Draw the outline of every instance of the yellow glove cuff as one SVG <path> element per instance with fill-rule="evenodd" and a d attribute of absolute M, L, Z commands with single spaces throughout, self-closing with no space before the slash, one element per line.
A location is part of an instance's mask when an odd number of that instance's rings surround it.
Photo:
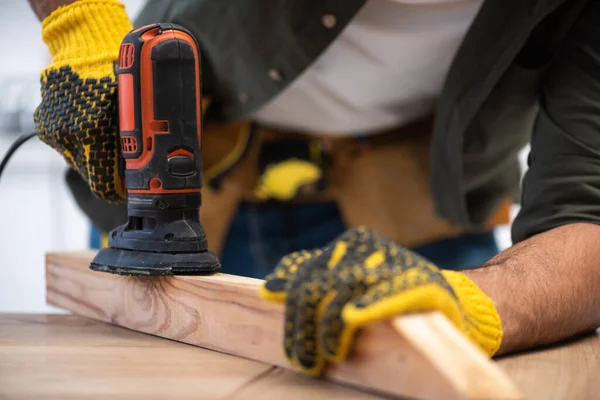
<path fill-rule="evenodd" d="M 466 334 L 471 341 L 475 343 L 488 355 L 492 356 L 496 353 L 500 346 L 502 339 L 503 332 L 500 318 L 497 310 L 493 302 L 475 283 L 462 273 L 454 271 L 443 270 L 441 273 L 453 289 L 463 309 L 465 322 L 464 327 Z"/>
<path fill-rule="evenodd" d="M 57 69 L 64 65 L 68 65 L 83 78 L 113 76 L 113 62 L 117 60 L 121 42 L 126 34 L 133 28 L 123 4 L 115 0 L 79 0 L 68 5 L 60 7 L 49 15 L 42 23 L 42 39 L 46 43 L 54 61 L 46 70 Z"/>

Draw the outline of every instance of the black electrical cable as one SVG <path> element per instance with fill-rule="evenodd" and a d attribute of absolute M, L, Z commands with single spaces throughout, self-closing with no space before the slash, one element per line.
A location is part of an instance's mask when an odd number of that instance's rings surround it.
<path fill-rule="evenodd" d="M 16 139 L 10 147 L 0 163 L 0 178 L 6 165 L 14 152 L 23 144 L 31 138 L 36 136 L 36 133 L 26 134 L 22 135 Z"/>

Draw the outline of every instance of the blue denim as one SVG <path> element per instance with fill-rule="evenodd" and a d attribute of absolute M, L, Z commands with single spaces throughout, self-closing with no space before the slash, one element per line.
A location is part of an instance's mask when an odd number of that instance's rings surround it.
<path fill-rule="evenodd" d="M 232 223 L 220 258 L 223 266 L 222 272 L 232 274 L 260 278 L 264 278 L 275 266 L 284 255 L 302 249 L 311 249 L 323 246 L 346 230 L 337 207 L 335 203 L 303 204 L 261 203 L 262 204 L 244 203 L 240 207 Z M 434 242 L 412 249 L 419 254 L 427 258 L 441 268 L 456 270 L 466 269 L 480 266 L 499 252 L 493 232 L 477 234 L 467 234 L 457 237 Z"/>
<path fill-rule="evenodd" d="M 93 225 L 92 226 L 90 231 L 89 242 L 89 247 L 92 249 L 100 249 L 101 245 L 101 234 L 99 230 Z"/>
<path fill-rule="evenodd" d="M 321 247 L 335 238 L 346 229 L 341 219 L 337 206 L 333 203 L 290 205 L 278 203 L 271 204 L 267 203 L 259 204 L 244 203 L 240 207 L 230 228 L 220 260 L 223 265 L 222 272 L 237 275 L 262 278 L 271 271 L 283 256 L 297 250 Z M 494 235 L 491 233 L 467 234 L 452 238 L 434 242 L 412 249 L 442 268 L 456 270 L 466 269 L 480 266 L 499 252 Z M 93 228 L 90 235 L 90 248 L 100 248 L 100 237 L 97 230 Z"/>

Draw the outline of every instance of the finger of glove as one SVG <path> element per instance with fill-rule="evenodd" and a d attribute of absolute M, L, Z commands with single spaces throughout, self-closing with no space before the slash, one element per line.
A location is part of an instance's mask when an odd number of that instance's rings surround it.
<path fill-rule="evenodd" d="M 341 362 L 346 359 L 351 347 L 355 329 L 355 325 L 347 324 L 342 317 L 343 308 L 353 299 L 361 297 L 367 290 L 383 281 L 391 279 L 393 275 L 392 264 L 385 262 L 385 248 L 376 249 L 362 264 L 345 264 L 337 275 L 329 278 L 338 280 L 328 284 L 336 287 L 336 297 L 331 297 L 324 307 L 320 317 L 319 328 L 319 341 L 327 359 L 334 362 Z"/>
<path fill-rule="evenodd" d="M 117 86 L 114 76 L 99 78 L 83 78 L 69 66 L 64 66 L 58 69 L 49 69 L 42 74 L 42 101 L 36 113 L 36 128 L 41 139 L 63 154 L 64 158 L 77 170 L 88 183 L 92 191 L 97 197 L 111 201 L 119 201 L 124 195 L 118 168 L 118 129 Z"/>
<path fill-rule="evenodd" d="M 399 245 L 379 234 L 372 229 L 361 226 L 347 231 L 334 241 L 334 245 L 339 242 L 345 242 L 347 250 L 343 258 L 340 258 L 339 263 L 345 262 L 357 264 L 364 263 L 371 258 L 370 267 L 375 267 L 381 264 L 385 263 L 394 270 L 399 271 L 403 271 L 424 264 L 430 263 L 428 260 L 407 248 Z M 376 258 L 371 257 L 379 250 L 380 257 Z"/>
<path fill-rule="evenodd" d="M 362 227 L 349 231 L 343 235 L 335 242 L 331 246 L 332 250 L 331 255 L 327 262 L 323 267 L 331 271 L 328 276 L 345 282 L 360 281 L 368 274 L 366 269 L 375 270 L 386 258 L 385 245 L 385 239 L 376 234 L 372 231 Z"/>
<path fill-rule="evenodd" d="M 92 107 L 88 112 L 87 120 L 81 124 L 83 134 L 82 143 L 84 150 L 85 165 L 87 166 L 91 189 L 103 199 L 117 199 L 123 195 L 120 191 L 120 178 L 118 168 L 118 121 L 117 96 L 116 85 L 108 78 L 101 78 L 90 85 L 93 92 L 91 97 Z"/>
<path fill-rule="evenodd" d="M 398 273 L 425 263 L 429 263 L 429 261 L 409 249 L 399 245 L 375 232 L 374 230 L 363 227 L 359 227 L 345 233 L 334 245 L 344 243 L 346 247 L 346 251 L 343 257 L 339 257 L 338 264 L 349 264 L 363 267 L 362 271 L 368 275 L 384 265 L 385 269 L 376 273 L 384 277 L 390 273 Z"/>
<path fill-rule="evenodd" d="M 272 272 L 265 277 L 265 282 L 261 288 L 260 294 L 262 298 L 272 301 L 280 302 L 284 302 L 286 295 L 286 291 L 288 283 L 291 277 L 298 272 L 299 269 L 303 268 L 304 264 L 322 255 L 323 251 L 319 249 L 309 251 L 304 250 L 287 255 L 282 258 Z"/>
<path fill-rule="evenodd" d="M 68 116 L 74 112 L 74 105 L 70 105 L 66 100 L 66 98 L 58 83 L 57 71 L 53 71 L 42 75 L 41 101 L 34 114 L 34 120 L 36 132 L 40 140 L 59 152 L 74 169 L 79 170 L 76 158 L 77 154 L 74 135 L 69 135 L 70 129 L 73 125 L 73 119 Z M 59 140 L 63 137 L 67 138 L 67 140 Z M 87 174 L 85 178 L 87 182 Z"/>
<path fill-rule="evenodd" d="M 439 311 L 445 314 L 459 328 L 463 328 L 463 314 L 457 298 L 451 288 L 440 273 L 439 269 L 430 263 L 419 267 L 413 268 L 396 275 L 391 279 L 385 280 L 371 287 L 362 295 L 350 301 L 342 311 L 342 318 L 347 325 L 362 326 L 377 321 L 391 318 L 395 315 L 428 311 Z"/>
<path fill-rule="evenodd" d="M 325 283 L 324 271 L 319 268 L 319 264 L 316 262 L 299 272 L 291 279 L 287 294 L 285 318 L 285 338 L 286 356 L 305 372 L 312 375 L 317 375 L 321 373 L 325 365 L 324 355 L 317 342 L 318 306 L 325 298 L 329 289 Z"/>
<path fill-rule="evenodd" d="M 287 283 L 296 273 L 300 269 L 304 268 L 304 263 L 309 263 L 313 266 L 317 265 L 321 268 L 334 269 L 339 266 L 342 272 L 348 270 L 342 265 L 351 264 L 355 264 L 359 261 L 368 258 L 375 250 L 380 242 L 380 237 L 371 233 L 371 231 L 361 227 L 346 232 L 328 246 L 322 249 L 318 249 L 310 251 L 305 250 L 284 256 L 272 272 L 265 277 L 264 294 L 282 294 L 286 291 Z M 313 262 L 318 258 L 318 262 Z"/>
<path fill-rule="evenodd" d="M 388 261 L 394 265 L 393 270 L 398 273 L 408 270 L 412 268 L 416 268 L 427 265 L 434 265 L 429 260 L 409 249 L 391 242 L 386 245 L 386 251 L 389 256 Z"/>
<path fill-rule="evenodd" d="M 346 250 L 343 255 L 343 257 L 339 257 L 338 262 L 350 261 L 356 263 L 364 260 L 377 249 L 381 248 L 389 241 L 375 232 L 374 230 L 361 226 L 347 231 L 343 234 L 333 243 L 333 247 L 342 243 L 345 245 Z M 333 256 L 335 256 L 335 252 L 334 250 Z"/>
<path fill-rule="evenodd" d="M 344 307 L 352 298 L 354 294 L 350 288 L 340 283 L 335 291 L 331 293 L 324 299 L 319 307 L 318 324 L 319 327 L 318 334 L 319 347 L 323 350 L 324 357 L 328 360 L 334 362 L 341 362 L 345 360 L 352 344 L 354 329 L 343 321 L 342 316 L 342 311 Z"/>

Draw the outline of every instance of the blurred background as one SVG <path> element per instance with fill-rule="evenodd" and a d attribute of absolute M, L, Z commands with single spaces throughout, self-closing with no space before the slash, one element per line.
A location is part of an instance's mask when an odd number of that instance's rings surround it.
<path fill-rule="evenodd" d="M 66 164 L 56 152 L 35 138 L 20 148 L 14 155 L 0 179 L 0 312 L 58 312 L 45 304 L 44 267 L 44 256 L 47 251 L 81 249 L 89 247 L 90 224 L 75 204 L 64 181 Z M 41 39 L 40 24 L 26 1 L 0 0 L 3 22 L 0 26 L 0 54 L 4 55 L 0 67 L 0 153 L 2 157 L 10 145 L 20 134 L 33 131 L 32 114 L 39 101 L 39 72 L 50 62 L 50 55 Z M 123 0 L 132 19 L 143 4 L 144 0 Z"/>
<path fill-rule="evenodd" d="M 45 252 L 88 248 L 90 241 L 90 224 L 76 206 L 66 186 L 64 179 L 66 164 L 58 154 L 35 138 L 23 146 L 14 156 L 2 176 L 0 186 L 0 312 L 61 312 L 45 304 L 44 265 Z M 0 67 L 0 157 L 4 154 L 12 142 L 21 134 L 33 131 L 32 114 L 39 101 L 39 71 L 49 63 L 50 57 L 40 35 L 40 24 L 25 1 L 1 0 L 3 23 L 0 27 L 0 54 L 5 55 Z M 510 231 L 506 225 L 496 232 L 500 247 L 505 248 L 510 245 Z M 143 5 L 144 0 L 123 0 L 132 19 Z M 526 149 L 521 156 L 525 160 Z M 512 213 L 518 212 L 516 206 Z"/>

